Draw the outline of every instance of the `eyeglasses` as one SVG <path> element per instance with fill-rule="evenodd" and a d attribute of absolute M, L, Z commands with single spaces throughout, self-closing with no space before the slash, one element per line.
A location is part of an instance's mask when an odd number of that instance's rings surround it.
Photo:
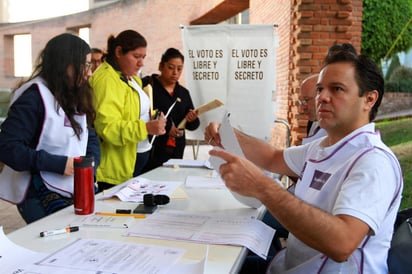
<path fill-rule="evenodd" d="M 298 98 L 298 102 L 300 106 L 307 106 L 309 101 L 313 100 L 315 98 L 311 97 L 305 97 L 307 98 L 299 99 Z"/>
<path fill-rule="evenodd" d="M 87 73 L 90 69 L 91 71 L 92 65 L 92 63 L 90 62 L 86 62 L 84 68 L 85 66 L 85 70 Z"/>
<path fill-rule="evenodd" d="M 102 62 L 102 60 L 100 59 L 91 59 L 91 63 L 94 64 L 100 65 Z"/>

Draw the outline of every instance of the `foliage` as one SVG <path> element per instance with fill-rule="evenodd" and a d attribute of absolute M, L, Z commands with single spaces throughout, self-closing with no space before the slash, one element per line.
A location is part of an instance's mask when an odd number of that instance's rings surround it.
<path fill-rule="evenodd" d="M 378 64 L 384 58 L 388 51 L 391 47 L 404 27 L 412 17 L 412 0 L 363 0 L 362 45 L 361 53 L 367 55 Z M 408 50 L 412 45 L 412 23 L 403 34 L 394 47 L 391 55 L 395 54 L 395 53 Z"/>
<path fill-rule="evenodd" d="M 389 79 L 391 81 L 398 81 L 407 79 L 412 78 L 412 69 L 404 66 L 400 66 L 396 68 L 390 76 Z"/>
<path fill-rule="evenodd" d="M 392 92 L 412 92 L 412 69 L 404 66 L 399 66 L 390 74 L 389 79 L 385 84 L 385 91 Z"/>
<path fill-rule="evenodd" d="M 412 121 L 412 118 L 406 118 L 408 119 L 403 119 L 391 121 L 386 121 L 377 123 L 377 129 L 379 129 L 383 140 L 393 151 L 397 157 L 401 165 L 403 176 L 404 182 L 403 199 L 401 205 L 401 209 L 412 207 L 412 129 L 411 125 Z"/>

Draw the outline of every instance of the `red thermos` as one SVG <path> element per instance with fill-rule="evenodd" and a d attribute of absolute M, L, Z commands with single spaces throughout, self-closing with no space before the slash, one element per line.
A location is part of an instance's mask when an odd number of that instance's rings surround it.
<path fill-rule="evenodd" d="M 95 198 L 94 189 L 94 160 L 93 156 L 83 156 L 74 158 L 74 206 L 75 214 L 82 215 L 92 214 L 94 211 L 94 202 Z"/>

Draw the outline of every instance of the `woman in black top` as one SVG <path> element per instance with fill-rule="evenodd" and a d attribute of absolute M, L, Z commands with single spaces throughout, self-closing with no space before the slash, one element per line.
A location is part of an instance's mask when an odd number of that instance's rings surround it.
<path fill-rule="evenodd" d="M 185 129 L 194 130 L 199 127 L 200 122 L 194 109 L 193 103 L 188 90 L 179 84 L 178 81 L 183 70 L 184 62 L 184 57 L 176 48 L 169 48 L 162 56 L 159 66 L 160 75 L 154 74 L 143 79 L 143 85 L 151 84 L 153 89 L 153 109 L 160 111 L 166 114 L 171 105 L 176 102 L 176 103 L 167 118 L 166 130 L 166 134 L 161 136 L 156 136 L 153 145 L 150 159 L 146 166 L 144 171 L 148 171 L 162 165 L 163 163 L 172 158 L 182 159 L 185 146 Z M 186 121 L 185 125 L 179 130 L 178 126 L 184 118 Z"/>

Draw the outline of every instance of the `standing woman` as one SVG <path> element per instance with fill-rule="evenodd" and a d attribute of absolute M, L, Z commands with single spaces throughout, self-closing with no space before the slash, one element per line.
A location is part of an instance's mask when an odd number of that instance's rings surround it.
<path fill-rule="evenodd" d="M 95 128 L 101 142 L 101 161 L 97 173 L 97 180 L 100 191 L 121 183 L 140 174 L 147 161 L 150 152 L 151 146 L 148 140 L 148 135 L 160 135 L 165 133 L 165 121 L 162 117 L 156 120 L 151 120 L 150 113 L 150 103 L 149 98 L 141 88 L 141 80 L 137 75 L 143 65 L 143 61 L 146 56 L 146 40 L 142 35 L 133 30 L 125 30 L 116 37 L 112 35 L 108 38 L 106 59 L 93 74 L 89 81 L 94 89 L 96 114 Z"/>
<path fill-rule="evenodd" d="M 86 79 L 90 76 L 91 59 L 90 48 L 87 43 L 77 36 L 65 33 L 51 39 L 41 53 L 33 73 L 29 80 L 22 84 L 13 94 L 7 118 L 1 125 L 0 138 L 0 162 L 5 163 L 0 175 L 0 198 L 17 205 L 19 211 L 25 221 L 30 223 L 62 208 L 72 204 L 74 166 L 72 158 L 85 155 L 88 141 L 88 128 L 93 122 L 95 113 L 92 102 L 91 90 Z"/>
<path fill-rule="evenodd" d="M 162 165 L 163 163 L 172 158 L 182 159 L 186 142 L 184 129 L 193 130 L 197 129 L 200 124 L 197 114 L 194 108 L 192 100 L 188 90 L 184 87 L 180 85 L 178 81 L 183 70 L 184 62 L 184 56 L 176 48 L 169 48 L 162 56 L 159 66 L 160 75 L 154 74 L 151 76 L 145 77 L 144 82 L 150 83 L 153 88 L 153 108 L 166 113 L 172 104 L 177 101 L 177 102 L 167 118 L 166 131 L 168 133 L 162 136 L 157 136 L 153 143 L 152 153 L 149 161 L 145 168 L 145 172 Z M 186 123 L 182 129 L 178 128 L 179 123 L 186 118 Z"/>

